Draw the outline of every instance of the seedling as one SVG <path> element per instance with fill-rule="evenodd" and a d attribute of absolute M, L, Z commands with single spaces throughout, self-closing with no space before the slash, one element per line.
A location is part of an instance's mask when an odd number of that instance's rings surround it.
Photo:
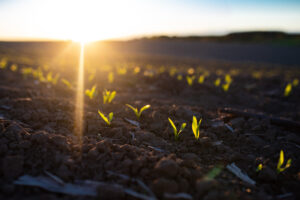
<path fill-rule="evenodd" d="M 127 69 L 124 67 L 121 67 L 117 68 L 117 73 L 120 75 L 125 75 L 127 73 Z"/>
<path fill-rule="evenodd" d="M 11 65 L 10 70 L 14 72 L 16 72 L 18 70 L 18 66 L 16 64 L 12 64 L 14 65 Z"/>
<path fill-rule="evenodd" d="M 211 180 L 215 179 L 215 177 L 219 175 L 222 171 L 223 167 L 221 166 L 216 166 L 218 167 L 214 167 L 213 169 L 208 172 L 208 173 L 204 178 L 204 180 Z"/>
<path fill-rule="evenodd" d="M 108 75 L 108 81 L 109 83 L 113 83 L 114 79 L 114 73 L 112 72 L 111 71 Z"/>
<path fill-rule="evenodd" d="M 169 117 L 168 119 L 173 129 L 174 134 L 176 142 L 179 138 L 179 134 L 183 131 L 186 126 L 186 123 L 182 123 L 179 131 L 177 131 L 177 129 L 175 125 L 171 119 Z"/>
<path fill-rule="evenodd" d="M 0 62 L 0 69 L 5 69 L 7 65 L 7 60 L 4 58 L 2 58 Z"/>
<path fill-rule="evenodd" d="M 140 71 L 141 70 L 140 67 L 136 66 L 138 67 L 135 67 L 133 71 L 134 75 L 138 74 Z"/>
<path fill-rule="evenodd" d="M 134 107 L 128 104 L 126 104 L 126 106 L 133 110 L 137 118 L 138 119 L 139 119 L 143 111 L 144 111 L 150 108 L 151 106 L 150 105 L 146 105 L 141 108 L 139 112 L 138 109 L 139 108 L 134 108 Z"/>
<path fill-rule="evenodd" d="M 203 83 L 205 79 L 205 75 L 200 75 L 200 77 L 198 79 L 198 83 L 201 84 Z"/>
<path fill-rule="evenodd" d="M 107 118 L 104 114 L 105 113 L 103 113 L 99 110 L 98 109 L 98 113 L 103 120 L 105 121 L 108 126 L 110 126 L 113 118 L 113 112 L 110 112 Z"/>
<path fill-rule="evenodd" d="M 291 166 L 292 159 L 291 161 L 291 159 L 287 159 L 289 160 L 287 161 L 285 166 L 283 168 L 284 160 L 284 153 L 282 149 L 280 152 L 280 154 L 277 166 L 277 173 L 280 173 L 284 171 Z"/>
<path fill-rule="evenodd" d="M 182 75 L 177 75 L 177 80 L 181 81 L 183 79 Z"/>
<path fill-rule="evenodd" d="M 65 79 L 61 79 L 62 83 L 68 87 L 70 89 L 72 89 L 72 85 L 69 81 Z"/>
<path fill-rule="evenodd" d="M 284 92 L 284 96 L 286 97 L 289 96 L 292 90 L 292 84 L 290 83 L 288 83 L 285 88 Z"/>
<path fill-rule="evenodd" d="M 21 73 L 22 73 L 24 78 L 27 78 L 28 75 L 32 74 L 32 68 L 28 67 L 24 67 L 24 69 L 23 67 Z"/>
<path fill-rule="evenodd" d="M 202 117 L 199 121 L 200 122 L 197 122 L 197 118 L 194 116 L 193 115 L 192 128 L 193 132 L 196 140 L 198 140 L 200 135 L 200 126 L 202 121 Z"/>
<path fill-rule="evenodd" d="M 193 82 L 196 77 L 194 76 L 186 76 L 186 79 L 189 86 L 192 86 Z"/>
<path fill-rule="evenodd" d="M 220 78 L 217 78 L 214 83 L 214 84 L 216 87 L 220 86 L 221 80 Z"/>
<path fill-rule="evenodd" d="M 110 103 L 111 103 L 113 99 L 114 99 L 116 95 L 116 91 L 112 91 L 112 92 L 108 90 L 105 90 L 103 93 L 103 104 Z"/>
<path fill-rule="evenodd" d="M 93 99 L 96 93 L 96 85 L 94 85 L 91 89 L 87 89 L 85 90 L 85 94 L 91 99 Z"/>
<path fill-rule="evenodd" d="M 298 86 L 299 82 L 299 79 L 295 78 L 292 83 L 292 84 L 294 87 Z"/>
<path fill-rule="evenodd" d="M 222 85 L 222 89 L 226 92 L 229 90 L 230 84 L 231 83 L 226 83 Z"/>
<path fill-rule="evenodd" d="M 256 172 L 258 172 L 262 170 L 263 166 L 261 163 L 257 166 Z"/>

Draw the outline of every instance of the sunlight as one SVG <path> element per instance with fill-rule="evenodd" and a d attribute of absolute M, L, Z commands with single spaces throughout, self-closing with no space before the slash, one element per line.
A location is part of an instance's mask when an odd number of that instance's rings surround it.
<path fill-rule="evenodd" d="M 79 65 L 77 83 L 77 93 L 76 98 L 75 117 L 75 133 L 78 137 L 80 144 L 82 143 L 83 126 L 83 122 L 84 102 L 84 43 L 81 43 L 80 54 L 79 61 Z"/>

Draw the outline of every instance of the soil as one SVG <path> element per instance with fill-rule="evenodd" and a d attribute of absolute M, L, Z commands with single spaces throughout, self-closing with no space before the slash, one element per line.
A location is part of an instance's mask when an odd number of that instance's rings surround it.
<path fill-rule="evenodd" d="M 82 145 L 74 134 L 75 102 L 76 91 L 68 88 L 60 82 L 56 85 L 40 82 L 32 77 L 24 78 L 20 71 L 29 65 L 18 63 L 18 72 L 13 72 L 8 69 L 0 69 L 0 199 L 92 199 L 85 196 L 72 196 L 53 193 L 34 187 L 14 185 L 13 181 L 25 174 L 34 176 L 43 175 L 47 171 L 70 183 L 76 180 L 92 180 L 118 184 L 138 191 L 137 185 L 111 174 L 113 172 L 142 180 L 153 192 L 158 199 L 177 199 L 167 194 L 186 193 L 197 199 L 300 199 L 300 193 L 300 164 L 299 160 L 300 146 L 299 127 L 281 126 L 274 125 L 270 120 L 239 116 L 221 112 L 225 108 L 231 108 L 259 113 L 269 116 L 282 117 L 296 122 L 300 121 L 300 86 L 294 87 L 289 97 L 284 97 L 283 93 L 288 75 L 300 77 L 298 68 L 265 68 L 259 65 L 259 69 L 268 72 L 276 71 L 275 75 L 256 79 L 251 76 L 252 67 L 246 68 L 237 75 L 233 75 L 233 82 L 228 92 L 224 92 L 222 88 L 214 86 L 216 67 L 203 67 L 212 73 L 202 85 L 196 82 L 189 87 L 185 79 L 180 81 L 165 72 L 156 74 L 152 77 L 143 75 L 145 68 L 135 76 L 130 70 L 124 75 L 116 75 L 113 84 L 108 83 L 106 77 L 107 72 L 96 71 L 96 78 L 91 82 L 86 80 L 85 87 L 90 88 L 97 83 L 97 96 L 91 100 L 86 95 L 84 107 L 84 127 Z M 99 188 L 99 199 L 136 199 L 113 188 Z M 255 186 L 246 183 L 227 170 L 226 166 L 234 162 L 239 168 L 256 182 Z M 292 158 L 292 166 L 280 173 L 276 171 L 280 150 L 284 150 L 285 160 Z M 104 88 L 117 91 L 116 97 L 111 104 L 103 104 L 101 95 Z M 178 141 L 174 140 L 173 130 L 168 121 L 169 116 L 178 128 L 184 121 L 188 125 L 180 135 Z M 203 119 L 200 129 L 200 138 L 195 140 L 191 126 L 193 116 Z M 124 105 L 129 104 L 139 108 L 149 103 L 152 107 L 144 112 L 138 121 L 133 112 Z M 114 115 L 111 127 L 107 126 L 98 114 L 98 108 L 106 114 L 113 111 Z M 221 173 L 212 179 L 207 179 L 207 175 L 216 166 L 222 168 Z M 134 120 L 140 122 L 140 128 L 132 124 L 125 119 Z M 229 72 L 233 67 L 228 66 L 220 68 L 225 72 Z M 258 164 L 263 164 L 262 171 L 256 171 Z M 61 77 L 68 76 L 67 71 L 61 73 Z"/>

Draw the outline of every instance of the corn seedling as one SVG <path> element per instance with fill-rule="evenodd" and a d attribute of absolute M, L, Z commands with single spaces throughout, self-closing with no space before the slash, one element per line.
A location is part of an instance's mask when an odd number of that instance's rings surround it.
<path fill-rule="evenodd" d="M 200 122 L 197 122 L 197 118 L 194 116 L 193 115 L 192 128 L 193 132 L 196 140 L 198 140 L 200 135 L 200 126 L 202 121 L 202 117 L 199 121 Z"/>
<path fill-rule="evenodd" d="M 291 166 L 292 159 L 291 161 L 291 159 L 287 159 L 289 160 L 287 161 L 285 166 L 283 166 L 284 162 L 284 153 L 282 149 L 280 152 L 278 163 L 277 166 L 277 173 L 283 172 L 284 171 Z"/>
<path fill-rule="evenodd" d="M 139 73 L 141 69 L 140 70 L 140 66 L 139 68 L 138 66 L 134 68 L 133 72 L 135 75 Z"/>
<path fill-rule="evenodd" d="M 169 70 L 169 74 L 172 78 L 174 76 L 177 71 L 178 70 L 174 67 L 173 67 Z"/>
<path fill-rule="evenodd" d="M 200 77 L 198 79 L 198 83 L 201 84 L 203 83 L 205 79 L 205 75 L 200 75 Z"/>
<path fill-rule="evenodd" d="M 290 83 L 288 83 L 285 88 L 284 92 L 284 96 L 286 97 L 289 96 L 292 90 L 292 84 Z"/>
<path fill-rule="evenodd" d="M 214 83 L 215 86 L 218 87 L 220 86 L 221 80 L 220 78 L 217 78 Z"/>
<path fill-rule="evenodd" d="M 177 75 L 177 80 L 181 81 L 183 79 L 182 75 Z"/>
<path fill-rule="evenodd" d="M 213 169 L 209 171 L 207 175 L 205 175 L 204 180 L 212 180 L 222 172 L 223 167 L 221 166 L 216 166 L 218 167 L 214 167 Z"/>
<path fill-rule="evenodd" d="M 12 64 L 14 65 L 11 65 L 10 70 L 14 72 L 16 72 L 18 70 L 18 66 L 16 64 Z"/>
<path fill-rule="evenodd" d="M 143 111 L 144 111 L 150 108 L 151 106 L 150 105 L 146 105 L 141 108 L 139 112 L 138 109 L 139 108 L 134 108 L 134 107 L 128 104 L 126 104 L 126 106 L 133 110 L 137 118 L 138 119 L 139 119 Z"/>
<path fill-rule="evenodd" d="M 22 68 L 21 73 L 22 73 L 24 78 L 28 78 L 26 77 L 29 76 L 31 73 L 32 75 L 32 68 L 28 67 L 24 67 L 26 68 Z"/>
<path fill-rule="evenodd" d="M 7 60 L 4 58 L 2 58 L 0 62 L 0 69 L 5 69 L 7 65 Z"/>
<path fill-rule="evenodd" d="M 186 76 L 186 79 L 189 86 L 192 86 L 193 84 L 193 82 L 196 77 L 194 76 Z"/>
<path fill-rule="evenodd" d="M 71 83 L 67 80 L 65 79 L 61 79 L 62 83 L 68 87 L 70 89 L 72 89 L 73 88 Z"/>
<path fill-rule="evenodd" d="M 103 113 L 99 110 L 98 109 L 98 113 L 100 116 L 105 122 L 108 126 L 110 126 L 113 118 L 113 112 L 110 112 L 108 115 L 108 117 L 105 116 L 104 113 Z"/>
<path fill-rule="evenodd" d="M 292 83 L 292 84 L 294 87 L 298 86 L 299 82 L 300 81 L 296 78 L 295 78 Z"/>
<path fill-rule="evenodd" d="M 121 67 L 117 68 L 117 73 L 120 75 L 125 75 L 127 73 L 127 69 L 124 67 Z"/>
<path fill-rule="evenodd" d="M 256 172 L 258 172 L 262 170 L 263 166 L 261 163 L 257 166 Z"/>
<path fill-rule="evenodd" d="M 96 85 L 95 85 L 90 89 L 86 89 L 85 92 L 86 96 L 87 96 L 91 99 L 93 99 L 96 93 Z"/>
<path fill-rule="evenodd" d="M 175 125 L 171 119 L 169 117 L 168 119 L 173 129 L 174 134 L 176 142 L 179 138 L 179 136 L 182 131 L 183 131 L 186 126 L 186 123 L 182 123 L 179 131 L 177 131 L 177 129 Z"/>
<path fill-rule="evenodd" d="M 108 81 L 109 83 L 113 83 L 114 81 L 114 73 L 113 72 L 109 72 L 108 77 Z"/>
<path fill-rule="evenodd" d="M 113 99 L 114 99 L 116 95 L 116 91 L 111 91 L 113 92 L 106 90 L 103 92 L 103 104 L 110 103 L 111 103 Z"/>

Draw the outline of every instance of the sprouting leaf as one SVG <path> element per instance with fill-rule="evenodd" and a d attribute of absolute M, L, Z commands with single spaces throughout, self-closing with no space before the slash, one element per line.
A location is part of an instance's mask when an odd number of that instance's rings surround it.
<path fill-rule="evenodd" d="M 173 129 L 173 133 L 174 133 L 175 140 L 178 140 L 179 138 L 180 133 L 183 131 L 186 126 L 186 123 L 182 123 L 181 127 L 179 131 L 180 132 L 178 132 L 176 127 L 173 121 L 169 118 L 168 119 Z"/>
<path fill-rule="evenodd" d="M 203 76 L 202 74 L 198 79 L 198 83 L 202 84 L 204 82 L 205 78 L 204 74 Z"/>
<path fill-rule="evenodd" d="M 221 82 L 221 79 L 219 78 L 217 78 L 214 83 L 214 84 L 217 88 L 220 84 Z"/>
<path fill-rule="evenodd" d="M 113 113 L 111 113 L 113 112 L 109 113 L 108 118 L 99 110 L 98 109 L 98 113 L 101 117 L 106 123 L 106 124 L 110 126 L 111 124 L 111 122 L 113 118 Z"/>
<path fill-rule="evenodd" d="M 277 172 L 279 173 L 284 171 L 291 166 L 291 164 L 292 160 L 290 159 L 289 158 L 285 166 L 283 168 L 284 160 L 284 153 L 282 149 L 280 152 L 278 163 L 277 166 Z"/>
<path fill-rule="evenodd" d="M 62 83 L 66 85 L 69 89 L 72 89 L 72 85 L 69 81 L 65 79 L 61 79 Z"/>
<path fill-rule="evenodd" d="M 182 75 L 177 75 L 177 80 L 179 80 L 179 81 L 183 79 Z"/>
<path fill-rule="evenodd" d="M 197 118 L 194 116 L 193 115 L 192 128 L 193 132 L 196 140 L 198 140 L 200 135 L 200 126 L 202 121 L 202 117 L 199 121 L 200 122 L 197 122 Z"/>
<path fill-rule="evenodd" d="M 189 86 L 192 86 L 193 84 L 193 82 L 196 77 L 197 76 L 186 76 L 186 79 Z"/>
<path fill-rule="evenodd" d="M 298 86 L 299 82 L 299 79 L 295 78 L 292 83 L 292 84 L 294 87 Z"/>
<path fill-rule="evenodd" d="M 113 72 L 109 72 L 108 77 L 108 81 L 109 83 L 113 83 L 114 79 L 114 73 Z"/>
<path fill-rule="evenodd" d="M 88 89 L 85 90 L 85 94 L 91 99 L 93 99 L 96 93 L 96 85 L 94 85 L 90 90 Z"/>
<path fill-rule="evenodd" d="M 263 166 L 261 163 L 257 166 L 256 172 L 258 172 L 262 170 Z"/>
<path fill-rule="evenodd" d="M 290 83 L 288 83 L 285 88 L 284 92 L 284 96 L 286 97 L 289 96 L 292 90 L 292 84 Z"/>
<path fill-rule="evenodd" d="M 108 90 L 105 90 L 103 93 L 103 104 L 110 103 L 111 103 L 113 99 L 114 99 L 116 95 L 116 91 L 112 91 L 112 92 Z"/>
<path fill-rule="evenodd" d="M 139 112 L 138 109 L 133 107 L 134 106 L 132 106 L 128 104 L 125 105 L 130 108 L 132 110 L 133 110 L 138 119 L 139 119 L 143 111 L 145 111 L 145 110 L 150 108 L 151 106 L 150 105 L 146 105 L 141 108 Z"/>

